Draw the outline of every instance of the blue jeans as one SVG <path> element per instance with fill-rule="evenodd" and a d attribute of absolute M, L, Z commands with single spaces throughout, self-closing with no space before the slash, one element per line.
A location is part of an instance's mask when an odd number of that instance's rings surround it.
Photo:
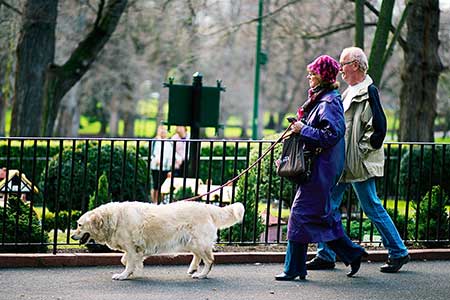
<path fill-rule="evenodd" d="M 393 259 L 405 256 L 408 252 L 392 220 L 383 206 L 376 193 L 375 179 L 372 178 L 362 182 L 353 182 L 351 184 L 359 200 L 362 209 L 367 216 L 374 224 L 378 231 L 381 235 L 383 244 L 388 250 L 389 258 Z M 339 215 L 339 210 L 344 194 L 350 183 L 340 183 L 333 188 L 331 198 L 332 209 Z M 318 243 L 318 251 L 317 256 L 327 261 L 335 261 L 336 255 L 332 250 L 323 243 Z"/>

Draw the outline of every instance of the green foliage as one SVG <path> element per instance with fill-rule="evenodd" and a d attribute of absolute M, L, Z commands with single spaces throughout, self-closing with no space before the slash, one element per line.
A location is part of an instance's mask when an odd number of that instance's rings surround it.
<path fill-rule="evenodd" d="M 217 160 L 212 160 L 210 165 L 209 158 L 211 154 L 211 147 L 202 147 L 201 152 L 201 157 L 207 157 L 209 160 L 201 160 L 199 163 L 199 176 L 205 183 L 208 178 L 210 167 L 211 169 L 211 179 L 214 184 L 222 184 L 239 174 L 239 170 L 245 169 L 245 160 L 238 160 L 238 157 L 246 157 L 247 147 L 236 149 L 236 145 L 233 143 L 227 143 L 225 148 L 222 144 L 216 144 L 212 149 L 212 157 L 223 157 L 225 152 L 225 157 L 232 157 L 235 159 Z M 223 179 L 222 176 L 222 170 L 223 172 Z M 234 172 L 236 169 L 236 175 Z"/>
<path fill-rule="evenodd" d="M 447 145 L 436 145 L 433 152 L 433 147 L 429 146 L 423 147 L 423 154 L 419 147 L 414 147 L 413 151 L 407 151 L 402 157 L 400 171 L 400 190 L 403 195 L 406 195 L 408 187 L 410 185 L 410 194 L 413 198 L 417 195 L 416 199 L 420 199 L 424 195 L 429 192 L 431 187 L 439 184 L 449 196 L 450 194 L 450 147 Z M 445 146 L 445 163 L 443 159 L 444 148 Z M 409 165 L 411 162 L 411 170 L 410 172 Z"/>
<path fill-rule="evenodd" d="M 97 174 L 108 174 L 111 199 L 115 201 L 137 200 L 144 201 L 147 194 L 145 188 L 150 186 L 146 181 L 147 177 L 147 165 L 140 155 L 136 160 L 136 154 L 135 149 L 131 147 L 127 148 L 125 156 L 123 145 L 115 145 L 111 156 L 112 149 L 111 144 L 105 144 L 100 147 L 100 161 L 98 161 L 99 144 L 96 142 L 89 142 L 87 152 L 85 143 L 81 143 L 76 146 L 74 151 L 70 148 L 65 148 L 62 154 L 62 158 L 56 155 L 49 165 L 47 185 L 40 190 L 46 191 L 47 207 L 50 211 L 56 211 L 55 203 L 59 204 L 59 210 L 68 210 L 73 209 L 85 211 L 89 200 L 89 195 L 95 192 L 97 185 Z M 61 165 L 61 175 L 59 179 L 58 172 Z M 71 184 L 71 175 L 73 171 L 73 181 Z M 58 193 L 58 184 L 59 186 L 59 196 Z M 74 166 L 72 171 L 72 163 Z M 72 155 L 74 158 L 72 162 Z"/>
<path fill-rule="evenodd" d="M 243 227 L 239 224 L 232 227 L 230 231 L 225 231 L 221 232 L 221 240 L 237 241 L 241 241 L 241 236 L 243 241 L 249 241 L 258 240 L 260 235 L 264 230 L 264 226 L 261 217 L 258 213 L 258 206 L 262 199 L 280 199 L 280 195 L 289 199 L 292 195 L 292 184 L 285 181 L 282 193 L 274 187 L 279 186 L 280 177 L 276 176 L 273 159 L 271 162 L 271 153 L 263 160 L 249 171 L 248 174 L 243 176 L 238 180 L 235 198 L 235 202 L 242 202 L 246 209 L 243 223 Z M 250 164 L 257 160 L 272 143 L 267 143 L 261 144 L 261 149 L 259 149 L 259 143 L 253 144 L 250 150 Z M 273 158 L 278 158 L 281 153 L 281 147 L 279 144 L 275 149 Z"/>
<path fill-rule="evenodd" d="M 371 221 L 368 219 L 363 220 L 361 231 L 361 237 L 360 234 L 360 224 L 359 219 L 357 220 L 351 220 L 350 224 L 350 228 L 349 237 L 353 240 L 363 240 L 364 236 L 365 235 L 369 235 L 371 232 L 372 227 L 371 225 Z M 346 231 L 347 229 L 347 219 L 343 217 L 342 222 L 343 226 Z M 379 234 L 376 228 L 374 226 L 373 231 L 373 235 L 377 235 Z"/>
<path fill-rule="evenodd" d="M 386 208 L 387 211 L 394 223 L 400 235 L 403 240 L 411 239 L 413 235 L 413 231 L 410 230 L 412 225 L 414 224 L 414 219 L 412 216 L 408 216 L 408 222 L 406 225 L 406 216 L 398 213 L 394 216 L 394 209 Z"/>
<path fill-rule="evenodd" d="M 97 200 L 94 192 L 89 199 L 89 204 L 88 209 L 91 210 L 103 204 L 105 204 L 109 202 L 109 198 L 108 189 L 109 191 L 108 179 L 105 172 L 100 176 L 100 177 L 98 181 L 98 189 Z"/>
<path fill-rule="evenodd" d="M 411 203 L 416 210 L 416 219 L 418 222 L 417 240 L 449 240 L 449 224 L 450 220 L 447 212 L 446 205 L 450 205 L 449 197 L 442 190 L 440 186 L 433 186 L 431 193 L 429 192 L 423 197 L 419 204 Z M 414 223 L 409 226 L 411 232 L 414 232 L 416 225 Z M 424 244 L 431 247 L 437 244 L 434 242 L 428 242 Z"/>
<path fill-rule="evenodd" d="M 380 194 L 384 195 L 385 193 L 389 196 L 395 195 L 398 189 L 397 179 L 398 177 L 398 164 L 401 160 L 402 154 L 406 153 L 407 149 L 403 147 L 401 150 L 401 154 L 399 155 L 400 150 L 398 145 L 388 145 L 384 147 L 385 153 L 385 166 L 384 175 L 382 178 L 378 178 L 376 182 L 377 184 L 377 190 Z"/>
<path fill-rule="evenodd" d="M 39 245 L 0 246 L 0 252 L 46 252 L 47 248 L 46 243 L 48 243 L 48 237 L 46 232 L 42 231 L 38 217 L 35 211 L 31 209 L 29 205 L 25 203 L 15 195 L 9 195 L 7 200 L 6 211 L 6 216 L 5 220 L 0 222 L 0 236 L 5 230 L 5 235 L 3 239 L 5 243 L 42 243 Z"/>
<path fill-rule="evenodd" d="M 58 214 L 58 220 L 56 225 L 56 229 L 65 232 L 69 227 L 69 218 L 70 220 L 70 228 L 74 230 L 77 226 L 77 221 L 82 214 L 82 212 L 78 210 L 72 210 L 70 217 L 68 211 L 60 211 Z M 41 222 L 44 230 L 49 232 L 55 229 L 55 214 L 51 212 L 46 212 L 44 218 Z"/>
<path fill-rule="evenodd" d="M 186 187 L 186 188 L 184 191 L 183 188 L 180 188 L 174 193 L 173 198 L 174 201 L 180 200 L 192 197 L 195 195 L 190 187 Z"/>
<path fill-rule="evenodd" d="M 46 168 L 46 159 L 37 159 L 38 158 L 47 158 L 47 142 L 37 142 L 35 146 L 33 141 L 25 141 L 22 149 L 21 142 L 12 141 L 8 150 L 8 143 L 5 141 L 0 141 L 0 157 L 5 159 L 0 167 L 7 167 L 10 169 L 20 169 L 27 177 L 30 180 L 36 185 L 44 180 L 40 176 Z M 58 143 L 50 143 L 48 146 L 48 157 L 50 158 L 58 153 Z M 42 194 L 33 194 L 33 203 L 36 204 L 41 203 L 42 199 Z M 36 160 L 32 162 L 29 158 L 33 159 L 35 156 Z M 9 155 L 9 166 L 6 159 Z M 33 175 L 33 167 L 34 169 L 34 178 Z M 21 158 L 21 151 L 22 153 L 22 161 Z"/>

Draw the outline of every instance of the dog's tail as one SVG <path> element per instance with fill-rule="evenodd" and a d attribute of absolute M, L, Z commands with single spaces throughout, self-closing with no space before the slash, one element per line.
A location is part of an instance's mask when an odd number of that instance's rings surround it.
<path fill-rule="evenodd" d="M 237 223 L 242 222 L 245 210 L 243 204 L 239 202 L 220 208 L 218 207 L 211 212 L 211 216 L 213 220 L 213 223 L 218 227 L 216 228 L 222 229 L 227 228 Z"/>

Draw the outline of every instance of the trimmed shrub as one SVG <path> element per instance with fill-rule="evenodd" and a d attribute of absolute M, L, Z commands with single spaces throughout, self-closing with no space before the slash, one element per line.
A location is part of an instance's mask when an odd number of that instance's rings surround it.
<path fill-rule="evenodd" d="M 180 200 L 192 197 L 195 195 L 190 187 L 186 187 L 186 188 L 184 191 L 183 188 L 180 188 L 174 193 L 173 198 L 174 201 Z"/>
<path fill-rule="evenodd" d="M 109 199 L 108 189 L 109 190 L 108 180 L 105 172 L 99 177 L 98 184 L 98 191 L 97 198 L 96 200 L 95 192 L 90 196 L 88 209 L 91 210 L 103 204 L 110 202 Z"/>
<path fill-rule="evenodd" d="M 70 226 L 69 223 L 69 211 L 60 211 L 58 214 L 58 221 L 56 225 L 56 230 L 60 230 L 64 232 L 69 228 L 74 229 L 77 227 L 77 221 L 82 214 L 80 210 L 72 210 L 72 214 L 70 216 Z M 52 212 L 46 212 L 45 217 L 41 220 L 44 230 L 49 232 L 55 229 L 55 214 Z"/>
<path fill-rule="evenodd" d="M 100 151 L 100 163 L 98 160 L 98 142 L 89 142 L 87 153 L 85 144 L 78 144 L 75 149 L 74 153 L 72 153 L 72 148 L 65 148 L 62 154 L 62 158 L 56 155 L 49 165 L 47 185 L 40 188 L 45 192 L 47 208 L 51 211 L 56 211 L 56 204 L 58 204 L 58 210 L 68 210 L 73 209 L 85 211 L 88 205 L 89 197 L 97 189 L 97 174 L 108 173 L 111 199 L 114 201 L 148 201 L 145 196 L 149 194 L 144 188 L 151 186 L 146 182 L 147 176 L 147 165 L 140 155 L 136 161 L 136 153 L 133 147 L 127 148 L 126 156 L 122 145 L 115 145 L 113 152 L 111 156 L 111 144 L 106 144 L 102 145 Z M 61 175 L 58 183 L 58 175 L 60 164 L 61 166 Z M 72 154 L 74 158 L 73 164 L 74 168 L 72 172 Z M 71 175 L 73 171 L 73 182 L 71 187 Z M 58 184 L 60 185 L 58 196 Z"/>
<path fill-rule="evenodd" d="M 408 151 L 404 146 L 401 150 L 401 154 L 400 151 L 399 145 L 395 144 L 389 145 L 384 145 L 385 155 L 384 176 L 381 178 L 377 178 L 376 182 L 378 194 L 382 195 L 387 194 L 387 196 L 391 196 L 395 195 L 398 189 L 397 178 L 398 180 L 398 166 L 404 153 Z"/>
<path fill-rule="evenodd" d="M 449 233 L 449 223 L 450 221 L 446 206 L 450 204 L 449 197 L 442 191 L 440 186 L 435 186 L 432 188 L 431 195 L 429 191 L 422 199 L 419 204 L 411 203 L 416 210 L 416 219 L 418 223 L 417 240 L 436 240 L 436 242 L 432 241 L 423 243 L 429 247 L 434 247 L 443 244 L 437 240 L 445 240 L 448 245 Z M 411 232 L 415 232 L 416 226 L 415 222 L 409 226 Z"/>
<path fill-rule="evenodd" d="M 365 235 L 369 235 L 371 230 L 371 221 L 368 219 L 364 219 L 366 220 L 363 220 L 361 231 L 361 236 L 360 233 L 360 224 L 359 220 L 351 220 L 350 227 L 350 232 L 348 232 L 348 236 L 353 240 L 363 240 Z M 346 231 L 347 229 L 347 219 L 343 217 L 342 222 L 343 226 Z M 379 234 L 376 228 L 374 226 L 373 230 L 373 234 L 374 236 L 379 235 Z"/>
<path fill-rule="evenodd" d="M 212 157 L 223 157 L 225 152 L 225 157 L 234 157 L 234 160 L 211 160 L 211 179 L 214 184 L 222 184 L 239 174 L 239 170 L 245 169 L 246 161 L 244 160 L 237 160 L 237 157 L 245 157 L 247 152 L 247 147 L 238 147 L 237 152 L 236 151 L 235 143 L 227 143 L 225 149 L 222 144 L 216 144 L 212 149 Z M 208 161 L 201 160 L 199 163 L 199 176 L 205 183 L 208 178 L 210 166 L 209 159 L 211 152 L 211 147 L 202 147 L 201 152 L 201 157 L 207 157 Z M 236 165 L 236 174 L 234 174 L 235 167 Z M 222 169 L 223 171 L 223 180 L 222 177 Z"/>
<path fill-rule="evenodd" d="M 406 223 L 406 216 L 401 214 L 397 213 L 396 218 L 394 218 L 394 209 L 386 208 L 387 211 L 394 223 L 399 233 L 401 238 L 404 240 L 410 239 L 413 237 L 413 233 L 410 229 L 411 227 L 414 223 L 414 218 L 410 216 L 409 217 L 407 224 Z"/>
<path fill-rule="evenodd" d="M 9 169 L 19 169 L 20 165 L 23 165 L 21 170 L 28 178 L 35 183 L 40 182 L 39 177 L 45 168 L 46 161 L 42 159 L 37 159 L 35 162 L 35 177 L 33 181 L 33 163 L 28 159 L 39 158 L 43 158 L 47 157 L 47 142 L 42 141 L 36 142 L 36 150 L 34 146 L 34 142 L 25 140 L 23 150 L 21 150 L 21 143 L 14 141 L 12 142 L 8 152 L 8 143 L 5 141 L 0 141 L 0 157 L 5 159 L 0 167 L 6 167 L 7 164 L 6 159 L 8 154 L 10 158 L 9 165 Z M 49 143 L 49 159 L 58 153 L 59 145 L 58 143 Z M 22 155 L 23 159 L 22 164 L 20 163 L 21 151 L 23 151 Z"/>
<path fill-rule="evenodd" d="M 242 202 L 246 209 L 244 217 L 243 225 L 239 224 L 235 225 L 229 230 L 222 231 L 220 236 L 222 241 L 251 241 L 258 241 L 261 233 L 264 231 L 264 225 L 258 211 L 258 205 L 261 205 L 263 199 L 280 199 L 280 194 L 282 194 L 288 199 L 293 194 L 288 190 L 292 190 L 292 184 L 285 181 L 282 193 L 278 189 L 281 179 L 276 173 L 274 162 L 270 163 L 270 153 L 261 162 L 250 170 L 247 175 L 242 176 L 238 181 L 235 198 L 235 202 Z M 251 146 L 249 158 L 251 164 L 258 159 L 263 152 L 270 146 L 270 143 L 263 143 L 260 151 L 258 143 Z M 278 158 L 281 154 L 281 145 L 276 145 L 274 153 L 274 157 Z M 260 173 L 258 178 L 258 168 Z"/>
<path fill-rule="evenodd" d="M 442 187 L 447 195 L 450 195 L 450 147 L 447 145 L 436 145 L 433 152 L 433 147 L 429 146 L 424 146 L 423 151 L 418 147 L 414 147 L 412 152 L 408 151 L 402 156 L 400 171 L 400 190 L 402 195 L 407 195 L 408 190 L 408 186 L 410 186 L 409 194 L 416 200 L 421 198 L 430 191 L 432 186 L 439 185 Z M 444 155 L 444 146 L 445 148 L 445 163 L 443 159 Z M 409 168 L 411 162 L 411 173 Z"/>
<path fill-rule="evenodd" d="M 0 235 L 5 232 L 3 239 L 5 243 L 42 243 L 39 245 L 0 245 L 0 252 L 47 252 L 48 235 L 41 227 L 38 217 L 35 211 L 31 209 L 29 205 L 21 200 L 15 195 L 9 195 L 6 207 L 6 217 L 4 221 L 0 221 Z"/>

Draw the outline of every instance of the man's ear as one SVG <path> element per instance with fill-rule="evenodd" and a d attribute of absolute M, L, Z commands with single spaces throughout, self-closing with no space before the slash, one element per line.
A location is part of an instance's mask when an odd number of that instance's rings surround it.
<path fill-rule="evenodd" d="M 90 216 L 90 221 L 92 225 L 93 228 L 99 229 L 103 227 L 103 220 L 101 216 L 95 213 Z"/>

